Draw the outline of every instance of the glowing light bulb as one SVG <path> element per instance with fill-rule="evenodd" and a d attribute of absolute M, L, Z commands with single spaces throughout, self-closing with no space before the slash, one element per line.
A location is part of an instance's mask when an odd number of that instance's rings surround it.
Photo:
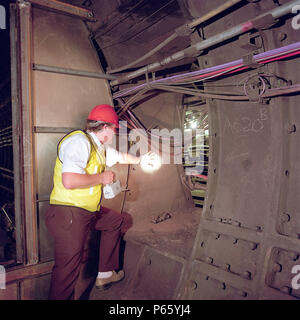
<path fill-rule="evenodd" d="M 147 173 L 151 173 L 157 170 L 161 167 L 161 160 L 160 156 L 154 153 L 147 153 L 141 157 L 141 161 L 140 164 L 143 171 Z"/>
<path fill-rule="evenodd" d="M 197 120 L 192 121 L 190 124 L 190 126 L 192 129 L 196 129 L 198 125 L 198 124 Z"/>

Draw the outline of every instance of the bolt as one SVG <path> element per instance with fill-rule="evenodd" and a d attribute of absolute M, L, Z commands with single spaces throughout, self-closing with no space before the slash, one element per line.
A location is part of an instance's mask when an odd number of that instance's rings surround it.
<path fill-rule="evenodd" d="M 256 250 L 258 246 L 258 244 L 256 243 L 251 243 L 250 246 L 251 250 Z"/>
<path fill-rule="evenodd" d="M 220 238 L 220 234 L 216 233 L 215 238 L 216 240 Z"/>
<path fill-rule="evenodd" d="M 207 257 L 206 260 L 208 263 L 213 264 L 213 258 L 211 257 Z"/>
<path fill-rule="evenodd" d="M 288 177 L 290 173 L 289 170 L 286 170 L 285 173 L 286 176 Z"/>
<path fill-rule="evenodd" d="M 291 294 L 292 288 L 291 288 L 287 286 L 283 286 L 281 289 L 282 292 L 289 294 Z"/>
<path fill-rule="evenodd" d="M 272 269 L 274 272 L 281 272 L 282 270 L 282 265 L 278 263 L 275 263 Z"/>
<path fill-rule="evenodd" d="M 277 35 L 277 37 L 279 41 L 283 41 L 287 38 L 287 34 L 283 32 L 278 32 Z"/>
<path fill-rule="evenodd" d="M 230 266 L 231 268 L 230 264 L 226 263 L 225 266 L 225 267 L 229 272 L 230 270 Z"/>
<path fill-rule="evenodd" d="M 240 227 L 241 225 L 242 224 L 238 221 L 234 221 L 236 220 L 232 221 L 232 225 L 235 226 Z"/>
<path fill-rule="evenodd" d="M 250 271 L 247 271 L 243 272 L 242 276 L 243 274 L 243 278 L 244 277 L 248 279 L 251 279 L 251 272 Z"/>
<path fill-rule="evenodd" d="M 249 294 L 248 293 L 242 290 L 238 290 L 238 294 L 243 297 L 245 297 Z"/>
<path fill-rule="evenodd" d="M 291 134 L 296 132 L 296 125 L 294 124 L 290 126 L 289 127 L 287 131 L 288 131 L 288 134 Z"/>
<path fill-rule="evenodd" d="M 192 290 L 196 290 L 198 286 L 197 282 L 196 282 L 192 280 L 190 283 L 190 289 Z"/>
<path fill-rule="evenodd" d="M 291 219 L 290 215 L 286 213 L 284 213 L 281 215 L 281 219 L 282 223 L 289 222 Z"/>
<path fill-rule="evenodd" d="M 294 261 L 297 261 L 299 258 L 299 254 L 295 253 L 296 252 L 292 252 L 289 254 L 290 258 Z"/>

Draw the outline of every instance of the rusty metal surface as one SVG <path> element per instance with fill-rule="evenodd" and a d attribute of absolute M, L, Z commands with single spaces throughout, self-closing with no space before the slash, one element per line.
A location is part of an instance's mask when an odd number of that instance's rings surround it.
<path fill-rule="evenodd" d="M 38 232 L 35 197 L 36 192 L 33 171 L 34 173 L 34 140 L 32 132 L 33 114 L 31 73 L 32 45 L 32 33 L 31 29 L 32 25 L 32 9 L 29 3 L 19 3 L 20 29 L 20 57 L 21 91 L 21 99 L 22 111 L 21 115 L 22 123 L 22 144 L 23 148 L 22 152 L 23 176 L 23 185 L 24 197 L 22 198 L 23 202 L 26 246 L 26 264 L 33 264 L 38 262 Z"/>
<path fill-rule="evenodd" d="M 110 205 L 123 208 L 134 216 L 134 226 L 126 237 L 125 264 L 126 278 L 107 293 L 99 293 L 93 288 L 90 299 L 216 299 L 227 300 L 276 299 L 299 299 L 299 292 L 291 288 L 291 268 L 300 263 L 299 216 L 299 136 L 299 95 L 260 100 L 257 91 L 257 72 L 263 72 L 270 80 L 270 87 L 278 87 L 289 81 L 299 84 L 299 58 L 278 62 L 256 69 L 257 65 L 252 64 L 251 55 L 295 42 L 299 39 L 298 31 L 292 29 L 290 19 L 269 29 L 263 28 L 252 33 L 221 44 L 202 54 L 198 60 L 199 68 L 213 66 L 241 58 L 250 63 L 253 70 L 218 80 L 203 89 L 217 92 L 223 84 L 240 93 L 241 88 L 235 85 L 247 82 L 251 84 L 250 101 L 236 102 L 206 99 L 209 118 L 210 145 L 208 190 L 203 211 L 193 212 L 188 206 L 191 199 L 186 199 L 175 165 L 163 166 L 158 175 L 146 175 L 136 165 L 129 168 L 128 191 L 124 202 L 123 193 Z M 93 102 L 110 102 L 107 83 L 100 80 L 84 80 L 65 75 L 47 74 L 35 71 L 33 77 L 34 107 L 34 126 L 39 127 L 67 127 L 80 126 Z M 97 59 L 88 42 L 88 32 L 76 21 L 69 17 L 45 13 L 38 9 L 34 11 L 34 63 L 90 71 L 100 71 Z M 140 45 L 141 38 L 151 46 L 161 41 L 159 30 L 139 34 L 142 25 L 146 29 L 148 25 L 143 19 L 148 10 L 110 31 L 111 27 L 100 22 L 94 26 L 99 41 L 107 51 L 109 66 L 113 68 L 129 62 L 145 53 L 150 47 Z M 199 41 L 199 35 L 207 38 L 241 23 L 247 18 L 255 17 L 278 5 L 273 1 L 260 1 L 232 8 L 228 15 L 219 16 L 198 33 L 193 35 L 191 41 Z M 177 125 L 174 96 L 161 96 L 142 104 L 134 111 L 147 127 L 158 125 L 169 128 Z M 50 172 L 44 173 L 52 165 L 56 134 L 35 132 L 37 167 L 38 196 L 43 196 L 49 192 L 51 183 Z M 220 5 L 221 1 L 214 0 L 205 2 L 185 0 L 177 19 L 167 26 L 163 24 L 165 38 L 173 27 L 182 23 L 183 18 L 197 17 Z M 100 7 L 99 1 L 94 7 L 107 16 L 107 22 L 117 18 L 132 7 L 120 7 L 118 2 L 109 1 Z M 47 259 L 49 253 L 41 219 L 42 258 Z M 156 224 L 151 223 L 153 218 L 170 211 L 171 218 Z M 187 44 L 189 39 L 168 48 L 162 55 Z M 128 168 L 123 166 L 120 175 L 125 183 Z M 111 41 L 119 41 L 118 50 L 109 49 Z M 46 208 L 45 203 L 39 202 L 40 216 Z M 191 236 L 187 241 L 183 232 L 186 228 Z M 133 29 L 127 34 L 121 33 L 131 26 Z M 141 25 L 135 28 L 136 20 L 141 21 Z M 109 34 L 101 36 L 101 28 Z M 152 22 L 157 21 L 158 16 L 154 17 Z M 186 224 L 180 218 L 187 218 Z M 180 230 L 180 236 L 173 230 Z M 119 12 L 113 11 L 118 6 Z M 189 224 L 194 223 L 194 230 Z"/>
<path fill-rule="evenodd" d="M 160 263 L 172 266 L 176 259 L 182 258 L 182 276 L 178 278 L 178 273 L 173 275 L 178 281 L 178 290 L 174 289 L 172 298 L 179 299 L 208 300 L 241 300 L 264 299 L 290 300 L 299 299 L 299 290 L 292 289 L 292 267 L 300 264 L 299 219 L 299 168 L 298 105 L 299 95 L 274 98 L 270 100 L 259 100 L 257 94 L 258 90 L 250 91 L 250 102 L 230 102 L 206 99 L 209 116 L 210 143 L 208 192 L 196 235 L 189 256 L 181 256 L 178 250 L 163 247 L 162 243 L 157 247 L 152 243 L 138 239 L 139 246 L 146 245 L 148 252 L 155 253 L 159 250 L 160 254 L 156 256 Z M 262 52 L 289 44 L 299 40 L 298 31 L 292 29 L 291 21 L 288 20 L 269 29 L 258 30 L 250 34 L 233 39 L 216 47 L 198 58 L 199 68 L 209 67 L 244 57 L 251 63 L 251 54 Z M 294 84 L 299 83 L 299 58 L 278 62 L 256 69 L 257 65 L 252 65 L 252 70 L 211 83 L 207 86 L 206 91 L 230 90 L 213 86 L 230 86 L 252 81 L 259 72 L 267 75 L 271 87 L 279 87 L 289 81 Z M 273 8 L 276 4 L 264 0 L 239 8 L 235 7 L 227 16 L 220 17 L 204 28 L 205 39 L 238 24 L 248 18 L 255 17 Z M 132 280 L 133 287 L 127 286 L 127 290 L 132 290 L 129 296 L 137 299 L 151 296 L 156 288 L 148 285 L 149 272 L 154 283 L 160 271 L 138 265 L 134 270 L 141 273 Z M 221 1 L 200 2 L 196 1 L 185 1 L 185 5 L 195 17 L 216 7 Z M 142 109 L 135 111 L 144 122 L 151 123 L 149 115 L 155 110 L 148 108 L 146 112 Z M 158 185 L 151 181 L 155 189 L 147 191 L 157 200 L 159 188 L 165 189 L 162 184 Z M 153 199 L 148 199 L 144 205 L 147 212 L 153 210 L 153 206 L 146 207 Z M 147 261 L 149 254 L 144 251 L 139 261 Z M 135 175 L 137 181 L 143 177 L 135 172 L 130 175 L 131 180 Z M 165 254 L 173 257 L 171 262 L 160 257 Z M 146 188 L 136 181 L 134 189 Z M 102 298 L 94 290 L 93 299 Z M 128 235 L 128 248 L 134 236 Z M 137 197 L 134 202 L 135 208 L 140 207 Z M 125 205 L 131 209 L 129 196 Z M 165 297 L 170 298 L 169 291 L 165 288 Z M 240 88 L 232 86 L 232 90 L 239 92 Z M 173 190 L 167 190 L 165 195 L 172 194 Z M 116 291 L 112 297 L 116 299 L 118 295 Z M 164 117 L 168 112 L 161 112 Z"/>
<path fill-rule="evenodd" d="M 53 258 L 52 245 L 52 240 L 47 231 L 44 221 L 44 214 L 48 206 L 48 200 L 52 187 L 53 171 L 57 150 L 57 143 L 65 133 L 65 129 L 61 132 L 62 128 L 84 128 L 86 118 L 91 108 L 100 103 L 112 103 L 106 80 L 69 75 L 33 70 L 32 75 L 34 108 L 33 121 L 34 128 L 40 128 L 40 130 L 34 130 L 34 137 L 35 147 L 34 152 L 36 164 L 34 172 L 37 193 L 35 197 L 38 201 L 37 212 L 39 224 L 39 242 L 40 246 L 39 255 L 40 261 L 46 261 Z M 83 23 L 78 19 L 56 13 L 33 8 L 33 56 L 32 63 L 49 65 L 55 67 L 61 67 L 92 72 L 102 73 L 97 56 L 88 39 L 88 33 Z"/>
<path fill-rule="evenodd" d="M 196 283 L 197 289 L 188 289 L 183 297 L 200 299 L 292 299 L 298 296 L 291 289 L 291 265 L 299 263 L 296 253 L 300 250 L 297 222 L 289 224 L 292 219 L 288 212 L 298 212 L 297 187 L 297 156 L 289 141 L 296 141 L 294 126 L 298 115 L 293 114 L 293 121 L 288 115 L 295 110 L 297 97 L 271 99 L 269 103 L 254 101 L 247 103 L 208 101 L 211 133 L 210 154 L 209 188 L 205 206 L 191 258 L 194 262 L 194 274 L 188 279 Z M 218 85 L 232 83 L 238 83 L 258 71 L 267 74 L 277 74 L 286 79 L 292 79 L 294 84 L 299 82 L 299 75 L 293 71 L 297 63 L 296 59 L 275 64 L 237 76 L 218 81 Z M 241 37 L 238 41 L 218 47 L 200 60 L 208 65 L 215 65 L 224 60 L 224 52 L 228 60 L 245 54 L 245 38 Z M 255 50 L 265 50 L 284 45 L 278 39 L 275 30 L 260 31 L 264 46 Z M 243 15 L 243 8 L 239 12 L 214 23 L 212 28 L 206 28 L 213 34 L 229 23 L 236 24 Z M 287 22 L 279 31 L 287 34 L 286 43 L 295 42 L 296 33 Z M 260 2 L 247 9 L 247 15 L 251 9 L 257 14 L 269 8 L 267 2 Z M 294 260 L 285 257 L 289 251 L 294 254 Z M 276 263 L 283 265 L 274 274 L 274 267 Z M 295 171 L 295 175 L 291 175 L 291 166 Z M 274 251 L 279 252 L 274 258 Z M 273 85 L 278 85 L 274 79 Z M 205 290 L 200 289 L 205 285 Z"/>
<path fill-rule="evenodd" d="M 183 270 L 184 260 L 168 254 L 154 250 L 150 247 L 129 241 L 126 246 L 124 264 L 126 277 L 123 281 L 116 285 L 110 290 L 106 292 L 100 292 L 95 288 L 91 291 L 90 298 L 92 300 L 112 300 L 117 299 L 142 300 L 157 300 L 174 299 L 181 276 Z"/>
<path fill-rule="evenodd" d="M 21 133 L 20 122 L 21 115 L 20 114 L 20 105 L 18 67 L 18 44 L 18 22 L 17 9 L 15 4 L 11 4 L 10 9 L 10 22 L 11 30 L 10 28 L 11 64 L 11 86 L 12 108 L 12 128 L 13 150 L 14 183 L 14 203 L 15 211 L 16 233 L 16 254 L 17 262 L 22 263 L 24 260 L 23 224 L 23 217 L 21 203 L 22 187 L 19 181 L 21 181 L 21 170 L 22 164 L 20 138 Z"/>
<path fill-rule="evenodd" d="M 32 62 L 36 64 L 47 65 L 57 67 L 74 69 L 103 73 L 99 65 L 99 64 L 97 55 L 89 39 L 89 33 L 82 22 L 74 18 L 36 8 L 33 9 L 33 43 L 35 48 Z"/>
<path fill-rule="evenodd" d="M 94 287 L 91 291 L 89 295 L 89 300 L 113 300 L 118 299 L 122 296 L 125 300 L 129 292 L 128 293 L 128 288 L 130 284 L 135 278 L 137 270 L 137 266 L 138 266 L 144 254 L 146 247 L 137 243 L 132 242 L 128 243 L 127 241 L 125 248 L 124 255 L 124 265 L 125 279 L 114 286 L 109 290 L 105 292 L 100 292 Z"/>

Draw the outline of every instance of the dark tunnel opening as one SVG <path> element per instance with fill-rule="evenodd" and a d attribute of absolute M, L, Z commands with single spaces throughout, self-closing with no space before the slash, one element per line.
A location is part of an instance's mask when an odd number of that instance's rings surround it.
<path fill-rule="evenodd" d="M 2 20 L 2 26 L 0 30 L 0 41 L 1 45 L 0 62 L 0 146 L 1 150 L 0 155 L 0 237 L 0 264 L 5 265 L 13 265 L 16 261 L 15 226 L 14 203 L 14 170 L 13 166 L 12 121 L 11 87 L 11 70 L 10 47 L 10 32 L 9 5 L 10 1 L 1 2 L 1 8 L 4 8 L 5 25 Z"/>

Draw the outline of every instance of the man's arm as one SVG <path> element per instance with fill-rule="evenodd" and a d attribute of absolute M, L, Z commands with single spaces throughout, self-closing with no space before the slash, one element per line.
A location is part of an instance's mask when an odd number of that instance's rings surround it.
<path fill-rule="evenodd" d="M 140 164 L 143 158 L 143 161 L 146 161 L 150 163 L 156 160 L 156 154 L 151 151 L 139 157 L 132 155 L 128 153 L 120 153 L 121 156 L 119 157 L 118 162 L 122 164 Z"/>
<path fill-rule="evenodd" d="M 140 162 L 140 157 L 137 157 L 128 153 L 121 153 L 121 158 L 120 156 L 119 163 L 122 164 L 139 164 Z"/>
<path fill-rule="evenodd" d="M 112 171 L 104 171 L 103 173 L 99 174 L 81 174 L 77 173 L 67 172 L 62 173 L 62 182 L 65 188 L 68 189 L 76 189 L 87 188 L 95 186 L 101 184 L 109 184 L 113 183 L 114 179 L 114 172 Z"/>

